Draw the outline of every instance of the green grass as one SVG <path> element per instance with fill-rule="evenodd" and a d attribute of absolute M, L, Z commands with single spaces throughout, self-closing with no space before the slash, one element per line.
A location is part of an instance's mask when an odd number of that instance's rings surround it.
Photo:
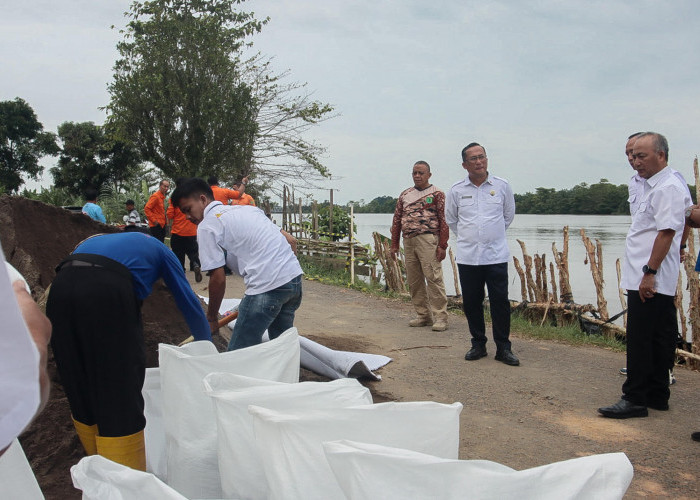
<path fill-rule="evenodd" d="M 602 347 L 616 351 L 625 351 L 625 344 L 615 339 L 611 339 L 601 335 L 590 335 L 580 330 L 577 325 L 561 326 L 541 325 L 532 323 L 518 313 L 514 313 L 511 318 L 511 330 L 522 337 L 556 341 L 572 345 L 585 345 Z M 335 269 L 319 264 L 300 254 L 299 261 L 307 279 L 318 281 L 327 284 L 358 290 L 372 295 L 390 298 L 401 298 L 409 302 L 408 296 L 385 290 L 384 285 L 377 283 L 367 283 L 362 279 L 356 277 L 355 284 L 350 284 L 350 273 L 341 269 Z M 461 314 L 461 309 L 450 309 Z M 491 318 L 487 315 L 487 321 Z"/>
<path fill-rule="evenodd" d="M 601 335 L 591 335 L 581 331 L 577 325 L 557 326 L 533 324 L 527 319 L 523 317 L 518 313 L 514 313 L 511 317 L 511 330 L 523 337 L 537 338 L 537 339 L 558 341 L 573 345 L 583 345 L 596 346 L 610 349 L 616 351 L 625 351 L 625 344 L 618 340 Z"/>

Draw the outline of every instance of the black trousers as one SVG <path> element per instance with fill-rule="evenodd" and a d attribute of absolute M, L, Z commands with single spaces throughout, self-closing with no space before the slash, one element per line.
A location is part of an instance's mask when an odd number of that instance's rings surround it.
<path fill-rule="evenodd" d="M 73 418 L 86 425 L 97 424 L 99 436 L 116 437 L 131 435 L 145 428 L 144 403 L 141 392 L 145 374 L 145 357 L 140 302 L 135 296 L 130 276 L 105 267 L 81 266 L 62 267 L 51 285 L 46 313 L 52 323 L 53 329 L 51 344 L 59 374 L 68 400 Z M 128 272 L 127 268 L 111 260 L 115 264 Z"/>
<path fill-rule="evenodd" d="M 172 251 L 175 253 L 183 268 L 185 271 L 185 254 L 188 258 L 190 263 L 190 270 L 194 270 L 194 266 L 201 266 L 198 254 L 198 245 L 196 236 L 181 236 L 177 234 L 171 234 L 171 238 L 170 242 Z"/>
<path fill-rule="evenodd" d="M 628 312 L 626 336 L 627 346 L 627 378 L 622 388 L 624 399 L 639 405 L 662 405 L 668 402 L 670 395 L 668 371 L 674 360 L 676 339 L 678 335 L 677 313 L 673 296 L 658 294 L 642 303 L 637 290 L 628 290 Z"/>
<path fill-rule="evenodd" d="M 164 242 L 166 232 L 164 227 L 157 224 L 156 225 L 149 228 L 150 232 L 151 235 L 157 239 L 162 242 Z"/>
<path fill-rule="evenodd" d="M 463 297 L 463 309 L 467 319 L 472 339 L 472 347 L 484 348 L 487 341 L 485 333 L 484 304 L 484 286 L 488 289 L 494 341 L 496 345 L 498 353 L 512 348 L 509 340 L 511 312 L 510 303 L 508 299 L 508 262 L 495 264 L 474 266 L 470 265 L 458 264 L 458 268 Z"/>

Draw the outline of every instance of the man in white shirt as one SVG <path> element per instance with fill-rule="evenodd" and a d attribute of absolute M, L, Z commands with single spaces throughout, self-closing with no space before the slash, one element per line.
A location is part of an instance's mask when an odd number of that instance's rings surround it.
<path fill-rule="evenodd" d="M 632 152 L 633 166 L 644 182 L 637 193 L 640 197 L 626 240 L 625 257 L 621 287 L 628 290 L 627 355 L 627 378 L 622 388 L 623 396 L 616 404 L 598 409 L 599 413 L 608 418 L 647 417 L 649 408 L 664 411 L 669 409 L 668 369 L 673 359 L 678 328 L 674 301 L 680 264 L 679 256 L 682 234 L 685 223 L 685 209 L 692 205 L 687 186 L 667 167 L 668 155 L 668 142 L 661 134 L 646 132 L 636 137 Z"/>
<path fill-rule="evenodd" d="M 239 315 L 227 350 L 233 350 L 259 344 L 266 329 L 271 340 L 293 326 L 294 317 L 302 299 L 302 271 L 294 251 L 295 239 L 282 231 L 265 216 L 264 212 L 252 206 L 229 206 L 214 200 L 212 189 L 203 179 L 192 178 L 185 181 L 178 186 L 172 196 L 172 203 L 180 208 L 187 218 L 197 225 L 197 238 L 202 271 L 211 271 L 209 279 L 209 300 L 207 316 L 212 331 L 217 330 L 218 312 L 225 290 L 225 266 L 243 276 L 246 288 L 245 295 L 239 306 Z"/>
<path fill-rule="evenodd" d="M 445 218 L 449 227 L 457 236 L 457 261 L 463 296 L 463 309 L 467 318 L 472 339 L 472 347 L 465 355 L 466 360 L 477 360 L 487 355 L 483 305 L 485 285 L 488 289 L 493 334 L 497 349 L 495 359 L 516 367 L 520 362 L 512 352 L 509 338 L 510 328 L 510 303 L 508 297 L 508 261 L 510 257 L 506 237 L 506 230 L 512 222 L 515 212 L 515 203 L 512 189 L 506 180 L 489 174 L 487 157 L 484 149 L 479 143 L 471 143 L 462 150 L 463 167 L 469 173 L 465 179 L 454 184 L 446 195 Z"/>

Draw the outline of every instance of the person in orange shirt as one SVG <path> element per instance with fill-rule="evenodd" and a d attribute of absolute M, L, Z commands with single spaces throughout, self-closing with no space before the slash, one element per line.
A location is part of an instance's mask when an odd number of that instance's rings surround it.
<path fill-rule="evenodd" d="M 245 187 L 248 181 L 248 177 L 247 176 L 243 178 L 240 184 L 240 189 L 236 190 L 229 189 L 220 187 L 217 176 L 210 176 L 207 181 L 211 188 L 214 196 L 215 201 L 219 201 L 225 205 L 230 205 L 235 200 L 240 200 L 245 191 Z"/>
<path fill-rule="evenodd" d="M 238 182 L 233 184 L 233 189 L 242 193 L 240 199 L 234 199 L 231 201 L 231 205 L 244 205 L 257 206 L 252 196 L 246 193 L 244 193 L 245 189 L 242 185 L 242 182 Z"/>
<path fill-rule="evenodd" d="M 190 270 L 195 272 L 195 279 L 197 283 L 202 282 L 202 273 L 201 273 L 197 239 L 197 226 L 186 218 L 186 217 L 169 199 L 169 205 L 166 214 L 168 222 L 171 226 L 171 236 L 170 245 L 172 250 L 177 257 L 185 272 L 185 254 L 189 258 Z M 179 178 L 176 184 L 180 185 Z"/>
<path fill-rule="evenodd" d="M 162 179 L 158 188 L 150 197 L 144 208 L 144 212 L 148 220 L 149 228 L 152 236 L 163 242 L 166 234 L 166 221 L 165 198 L 170 186 L 170 182 L 166 179 Z"/>

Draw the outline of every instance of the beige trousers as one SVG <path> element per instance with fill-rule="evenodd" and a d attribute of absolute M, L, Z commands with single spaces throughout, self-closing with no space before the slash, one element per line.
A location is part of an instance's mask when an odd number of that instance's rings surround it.
<path fill-rule="evenodd" d="M 437 322 L 441 321 L 447 323 L 447 301 L 441 262 L 438 262 L 435 255 L 439 238 L 432 234 L 422 234 L 411 238 L 404 238 L 404 246 L 406 271 L 412 302 L 419 318 L 423 318 Z"/>

